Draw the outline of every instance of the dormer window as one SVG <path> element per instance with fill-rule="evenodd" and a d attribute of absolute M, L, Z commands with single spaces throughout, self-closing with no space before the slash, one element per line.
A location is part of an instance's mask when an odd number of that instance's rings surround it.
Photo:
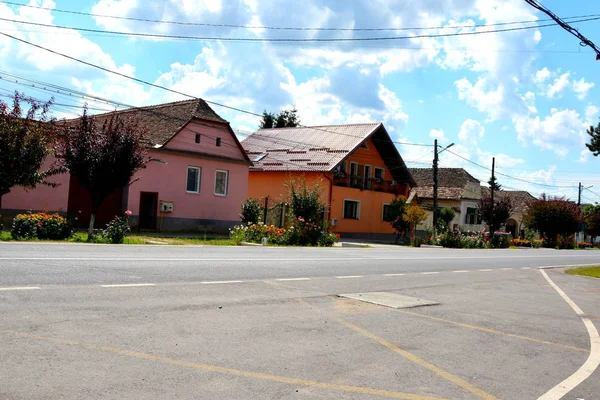
<path fill-rule="evenodd" d="M 366 141 L 362 143 L 361 144 L 359 147 L 359 148 L 367 150 L 369 149 L 367 144 Z"/>
<path fill-rule="evenodd" d="M 200 134 L 196 134 L 195 137 L 195 143 L 198 144 L 199 144 L 201 139 L 201 135 Z"/>
<path fill-rule="evenodd" d="M 221 139 L 222 138 L 218 137 L 216 139 L 216 146 L 219 147 L 221 146 Z"/>

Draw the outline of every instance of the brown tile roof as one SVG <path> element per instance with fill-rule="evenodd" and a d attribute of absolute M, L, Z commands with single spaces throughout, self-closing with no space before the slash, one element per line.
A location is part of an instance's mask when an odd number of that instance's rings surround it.
<path fill-rule="evenodd" d="M 108 113 L 93 115 L 97 123 L 101 123 L 114 114 L 127 118 L 135 118 L 148 132 L 146 138 L 154 145 L 163 145 L 174 135 L 189 121 L 193 118 L 196 118 L 208 121 L 222 123 L 229 123 L 222 118 L 202 99 L 192 99 L 190 100 L 180 101 L 143 107 L 139 107 L 116 111 Z"/>
<path fill-rule="evenodd" d="M 463 189 L 470 182 L 474 182 L 479 183 L 480 181 L 472 176 L 464 168 L 438 168 L 438 187 L 446 187 L 459 188 Z M 433 168 L 409 168 L 410 171 L 418 186 L 433 186 Z"/>
<path fill-rule="evenodd" d="M 409 171 L 384 127 L 381 123 L 355 124 L 267 129 L 260 129 L 242 141 L 243 146 L 254 164 L 251 170 L 266 171 L 331 171 L 365 141 L 371 138 L 381 156 L 385 161 L 395 180 L 400 183 L 409 183 L 414 186 L 414 181 Z"/>
<path fill-rule="evenodd" d="M 530 202 L 537 199 L 527 191 L 511 191 L 499 190 L 501 191 L 495 192 L 495 196 L 506 197 L 510 198 L 513 206 L 513 212 L 525 214 L 527 211 Z M 487 187 L 481 186 L 482 196 L 488 196 L 490 193 L 490 189 Z"/>
<path fill-rule="evenodd" d="M 458 200 L 463 198 L 464 188 L 442 187 L 438 187 L 438 199 L 446 199 L 451 200 L 455 199 Z M 433 198 L 433 186 L 419 186 L 413 189 L 419 198 Z"/>

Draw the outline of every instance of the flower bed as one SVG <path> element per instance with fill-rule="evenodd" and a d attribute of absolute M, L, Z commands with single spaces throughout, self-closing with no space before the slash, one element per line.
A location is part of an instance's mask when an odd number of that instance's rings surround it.
<path fill-rule="evenodd" d="M 287 228 L 278 228 L 272 225 L 265 225 L 261 223 L 235 226 L 230 232 L 230 237 L 237 242 L 247 241 L 253 243 L 261 243 L 263 238 L 266 238 L 268 244 L 300 246 L 323 246 L 327 247 L 331 246 L 339 240 L 339 234 L 327 231 L 318 224 L 309 220 L 307 222 L 302 218 L 294 218 L 291 225 Z"/>
<path fill-rule="evenodd" d="M 66 239 L 72 236 L 73 232 L 67 219 L 58 214 L 50 214 L 43 212 L 38 213 L 18 214 L 13 220 L 11 231 L 11 237 L 17 240 L 39 239 L 62 240 Z"/>
<path fill-rule="evenodd" d="M 580 248 L 592 248 L 595 246 L 592 243 L 588 242 L 578 242 L 577 246 Z"/>

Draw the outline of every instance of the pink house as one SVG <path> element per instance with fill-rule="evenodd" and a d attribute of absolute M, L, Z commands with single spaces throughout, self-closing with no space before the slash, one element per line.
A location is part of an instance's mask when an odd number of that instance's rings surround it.
<path fill-rule="evenodd" d="M 180 231 L 225 232 L 239 220 L 240 207 L 247 197 L 249 167 L 251 163 L 227 121 L 218 116 L 203 100 L 198 99 L 125 110 L 116 112 L 123 118 L 136 118 L 147 130 L 151 147 L 148 154 L 151 160 L 146 167 L 137 173 L 132 184 L 115 192 L 105 202 L 97 214 L 97 226 L 103 225 L 127 209 L 133 211 L 130 221 L 134 229 L 154 231 Z M 60 185 L 56 188 L 40 186 L 33 190 L 15 188 L 3 198 L 2 213 L 5 217 L 29 210 L 59 211 L 78 217 L 81 227 L 88 226 L 90 213 L 87 194 L 70 175 L 64 174 L 53 178 Z M 95 116 L 99 122 L 110 114 Z M 55 160 L 48 159 L 48 165 Z"/>

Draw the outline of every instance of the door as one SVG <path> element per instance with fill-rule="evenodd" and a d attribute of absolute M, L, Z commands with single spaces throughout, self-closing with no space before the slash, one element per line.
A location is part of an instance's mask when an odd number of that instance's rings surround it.
<path fill-rule="evenodd" d="M 369 165 L 365 165 L 364 168 L 364 186 L 365 190 L 371 190 L 371 182 L 372 184 L 371 177 L 371 166 Z"/>
<path fill-rule="evenodd" d="M 358 164 L 354 162 L 350 162 L 350 187 L 356 188 L 361 186 L 360 185 L 358 174 Z"/>
<path fill-rule="evenodd" d="M 157 222 L 157 213 L 158 193 L 154 192 L 141 192 L 140 195 L 139 227 L 139 230 L 156 230 Z"/>

